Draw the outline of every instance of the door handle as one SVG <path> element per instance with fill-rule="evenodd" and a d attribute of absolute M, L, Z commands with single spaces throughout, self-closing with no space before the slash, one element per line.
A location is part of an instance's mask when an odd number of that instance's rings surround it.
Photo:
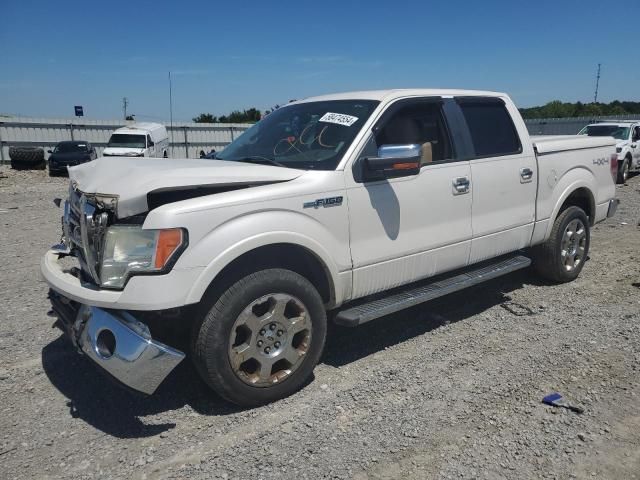
<path fill-rule="evenodd" d="M 530 168 L 526 167 L 520 170 L 521 183 L 528 183 L 532 181 L 533 176 L 534 172 Z"/>
<path fill-rule="evenodd" d="M 470 181 L 468 177 L 458 177 L 452 180 L 453 186 L 453 195 L 459 195 L 468 193 L 470 189 Z"/>

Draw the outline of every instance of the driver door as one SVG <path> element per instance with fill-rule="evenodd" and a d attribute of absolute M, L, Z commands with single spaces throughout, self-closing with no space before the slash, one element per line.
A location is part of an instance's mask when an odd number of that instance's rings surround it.
<path fill-rule="evenodd" d="M 391 105 L 373 130 L 366 145 L 353 166 L 351 178 L 347 173 L 347 191 L 350 219 L 350 242 L 353 267 L 353 298 L 361 297 L 467 265 L 471 247 L 471 170 L 469 162 L 456 158 L 443 111 L 441 98 L 403 99 Z M 376 157 L 377 149 L 383 145 L 401 145 L 420 144 L 422 148 L 421 168 L 417 175 L 373 181 L 366 181 L 361 172 L 365 157 Z"/>

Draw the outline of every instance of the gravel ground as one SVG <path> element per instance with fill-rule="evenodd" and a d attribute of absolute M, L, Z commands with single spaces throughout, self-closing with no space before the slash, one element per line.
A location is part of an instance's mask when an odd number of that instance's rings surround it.
<path fill-rule="evenodd" d="M 492 479 L 565 478 L 640 479 L 640 175 L 616 190 L 622 203 L 616 216 L 593 229 L 590 259 L 577 282 L 558 286 L 544 285 L 527 270 L 354 329 L 332 327 L 326 351 L 310 385 L 293 397 L 258 409 L 240 410 L 209 393 L 187 361 L 176 369 L 153 397 L 142 398 L 114 386 L 88 361 L 74 353 L 48 317 L 47 288 L 38 275 L 41 254 L 59 238 L 59 213 L 51 198 L 64 196 L 68 180 L 60 178 L 49 179 L 44 172 L 16 172 L 0 166 L 0 262 L 0 478 L 310 478 L 388 479 L 393 478 L 488 478 Z M 586 410 L 583 415 L 542 405 L 540 399 L 555 390 Z"/>

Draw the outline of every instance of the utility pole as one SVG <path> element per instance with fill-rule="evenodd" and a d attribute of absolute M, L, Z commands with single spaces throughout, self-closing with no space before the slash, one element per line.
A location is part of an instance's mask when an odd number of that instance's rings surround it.
<path fill-rule="evenodd" d="M 597 103 L 598 92 L 599 86 L 599 82 L 601 74 L 600 75 L 601 69 L 601 65 L 602 64 L 598 63 L 597 73 L 596 80 L 596 84 L 594 98 L 594 103 Z"/>
<path fill-rule="evenodd" d="M 171 145 L 170 143 L 171 154 L 172 158 L 174 156 L 173 151 L 173 120 L 172 97 L 172 88 L 171 73 L 169 70 L 168 74 L 169 82 L 169 96 L 170 118 L 170 135 L 171 141 L 170 139 Z"/>
<path fill-rule="evenodd" d="M 123 109 L 124 117 L 125 121 L 127 118 L 127 107 L 129 103 L 127 97 L 123 97 L 122 101 L 123 105 Z"/>

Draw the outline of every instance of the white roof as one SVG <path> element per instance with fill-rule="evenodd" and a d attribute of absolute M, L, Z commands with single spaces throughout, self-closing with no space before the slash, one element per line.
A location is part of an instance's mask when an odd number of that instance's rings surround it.
<path fill-rule="evenodd" d="M 381 101 L 414 96 L 480 96 L 507 97 L 505 93 L 487 91 L 452 89 L 389 89 L 387 90 L 381 90 L 359 91 L 330 94 L 306 98 L 294 103 L 317 101 L 340 100 L 352 99 L 373 100 Z"/>
<path fill-rule="evenodd" d="M 155 130 L 159 128 L 164 128 L 163 124 L 148 122 L 136 122 L 125 126 L 118 129 L 119 131 L 121 130 L 142 131 L 146 131 Z"/>

